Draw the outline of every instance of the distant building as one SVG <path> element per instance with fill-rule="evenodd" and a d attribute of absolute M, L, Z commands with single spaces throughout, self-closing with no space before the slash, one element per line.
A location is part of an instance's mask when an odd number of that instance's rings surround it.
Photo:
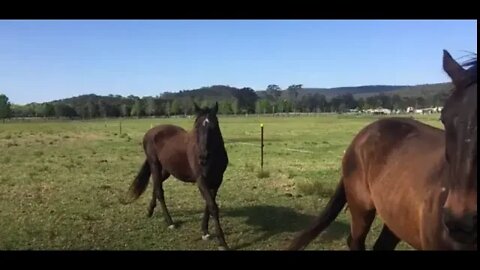
<path fill-rule="evenodd" d="M 390 114 L 393 112 L 389 109 L 383 108 L 381 107 L 379 107 L 375 109 L 368 109 L 364 112 L 371 114 Z"/>

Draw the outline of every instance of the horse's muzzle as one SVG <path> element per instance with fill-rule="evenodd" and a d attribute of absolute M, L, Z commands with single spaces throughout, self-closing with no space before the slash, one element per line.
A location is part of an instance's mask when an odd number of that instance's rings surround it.
<path fill-rule="evenodd" d="M 477 213 L 471 213 L 465 214 L 459 217 L 454 215 L 446 208 L 444 211 L 444 217 L 443 221 L 448 233 L 448 236 L 453 240 L 461 244 L 468 245 L 476 245 L 477 241 Z"/>

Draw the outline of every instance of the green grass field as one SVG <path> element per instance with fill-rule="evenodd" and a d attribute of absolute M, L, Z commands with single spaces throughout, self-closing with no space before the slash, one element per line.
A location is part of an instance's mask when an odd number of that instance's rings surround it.
<path fill-rule="evenodd" d="M 141 143 L 144 132 L 153 124 L 173 123 L 191 130 L 193 119 L 134 119 L 122 121 L 122 134 L 119 133 L 119 120 L 96 121 L 40 122 L 0 124 L 0 249 L 38 249 L 181 250 L 217 250 L 216 240 L 202 241 L 200 227 L 204 203 L 196 186 L 181 182 L 171 177 L 164 185 L 167 206 L 179 228 L 171 230 L 166 227 L 159 204 L 152 218 L 145 217 L 152 192 L 151 183 L 140 199 L 131 204 L 120 203 L 144 159 Z M 377 118 L 366 116 L 325 115 L 321 116 L 279 118 L 250 116 L 219 118 L 230 162 L 217 198 L 227 243 L 235 250 L 282 250 L 295 235 L 309 224 L 327 202 L 339 178 L 341 157 L 357 131 Z M 335 222 L 307 248 L 314 250 L 347 250 L 346 240 L 349 230 L 349 214 L 342 212 Z M 265 140 L 264 173 L 260 175 L 260 123 L 265 123 Z M 377 219 L 367 239 L 367 250 L 371 247 L 382 227 Z M 414 117 L 441 128 L 438 115 Z M 411 249 L 403 243 L 396 249 Z M 213 222 L 210 222 L 210 233 L 214 232 Z"/>

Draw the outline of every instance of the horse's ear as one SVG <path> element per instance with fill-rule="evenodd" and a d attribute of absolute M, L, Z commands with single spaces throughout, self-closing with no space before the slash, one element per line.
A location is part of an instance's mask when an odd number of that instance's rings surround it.
<path fill-rule="evenodd" d="M 201 108 L 194 102 L 193 102 L 196 115 L 197 113 L 198 115 L 201 111 Z"/>
<path fill-rule="evenodd" d="M 462 68 L 462 66 L 455 61 L 447 50 L 443 50 L 443 67 L 444 71 L 448 74 L 452 81 L 454 85 L 458 85 L 463 79 L 465 75 L 466 71 Z"/>
<path fill-rule="evenodd" d="M 218 102 L 215 102 L 215 104 L 213 108 L 213 111 L 216 115 L 218 111 Z"/>

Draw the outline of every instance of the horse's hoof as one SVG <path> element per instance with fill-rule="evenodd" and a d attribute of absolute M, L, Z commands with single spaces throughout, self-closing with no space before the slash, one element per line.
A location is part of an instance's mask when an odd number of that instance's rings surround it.
<path fill-rule="evenodd" d="M 226 251 L 230 249 L 228 247 L 220 246 L 219 245 L 218 250 L 222 251 Z"/>
<path fill-rule="evenodd" d="M 169 224 L 168 229 L 172 229 L 172 230 L 176 228 L 177 227 L 173 224 L 171 225 L 170 226 Z"/>
<path fill-rule="evenodd" d="M 202 235 L 202 240 L 209 240 L 210 238 L 210 234 L 204 234 L 206 235 Z"/>

